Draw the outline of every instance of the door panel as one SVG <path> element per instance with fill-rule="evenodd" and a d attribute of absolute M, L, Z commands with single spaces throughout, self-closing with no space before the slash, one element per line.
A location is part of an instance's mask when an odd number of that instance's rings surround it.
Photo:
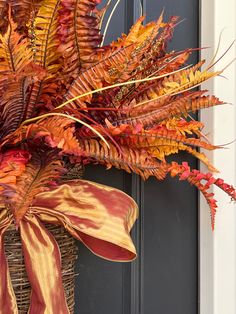
<path fill-rule="evenodd" d="M 130 265 L 125 265 L 122 263 L 116 263 L 104 260 L 90 253 L 87 248 L 79 244 L 79 255 L 76 272 L 78 275 L 76 278 L 76 303 L 75 307 L 76 309 L 75 314 L 119 314 L 123 313 L 123 290 L 125 285 L 125 281 L 129 281 L 128 276 L 123 276 L 125 273 L 125 267 Z M 113 186 L 120 189 L 123 189 L 123 176 L 122 172 L 115 170 L 107 171 L 103 168 L 98 166 L 89 166 L 86 171 L 85 178 L 100 183 Z"/>
<path fill-rule="evenodd" d="M 186 183 L 167 178 L 164 182 L 158 182 L 152 178 L 144 183 L 135 175 L 130 175 L 114 169 L 107 171 L 101 166 L 87 166 L 85 175 L 86 179 L 113 186 L 125 191 L 134 197 L 140 206 L 140 217 L 133 231 L 133 238 L 140 256 L 135 262 L 122 264 L 105 261 L 91 254 L 88 249 L 79 244 L 79 258 L 77 263 L 76 292 L 76 306 L 75 314 L 197 314 L 198 287 L 197 260 L 198 232 L 197 191 Z M 145 0 L 144 9 L 148 21 L 158 17 L 163 7 L 165 7 L 165 19 L 172 15 L 179 15 L 187 20 L 178 25 L 170 49 L 181 49 L 198 46 L 198 0 L 176 0 L 173 6 L 173 0 Z M 139 11 L 139 0 L 121 0 L 116 13 L 113 17 L 107 37 L 108 42 L 114 39 L 131 26 Z M 197 167 L 196 161 L 184 154 L 178 160 L 186 159 L 192 166 Z M 192 60 L 197 61 L 197 55 L 193 55 Z"/>
<path fill-rule="evenodd" d="M 144 218 L 144 242 L 142 250 L 144 253 L 143 278 L 143 292 L 144 296 L 143 313 L 148 314 L 160 313 L 161 314 L 193 314 L 197 313 L 197 282 L 198 278 L 197 271 L 197 224 L 198 220 L 197 207 L 197 191 L 186 182 L 176 182 L 178 180 L 168 179 L 164 182 L 156 182 L 153 178 L 144 185 Z M 198 1 L 180 0 L 176 1 L 170 0 L 146 0 L 146 12 L 148 21 L 156 18 L 161 10 L 165 7 L 165 17 L 176 15 L 185 20 L 176 27 L 173 40 L 168 49 L 180 50 L 189 47 L 198 47 Z M 184 154 L 179 159 L 187 159 L 193 167 L 197 167 L 196 161 Z M 197 62 L 197 53 L 192 58 L 191 62 Z"/>
<path fill-rule="evenodd" d="M 189 313 L 193 314 L 197 313 L 197 212 L 196 205 L 197 203 L 195 191 L 186 183 L 180 184 L 175 181 L 167 179 L 164 184 L 155 182 L 155 180 L 149 180 L 144 188 L 144 244 L 142 250 L 144 253 L 143 278 L 143 292 L 144 296 L 143 313 L 148 314 L 156 313 L 175 314 Z"/>

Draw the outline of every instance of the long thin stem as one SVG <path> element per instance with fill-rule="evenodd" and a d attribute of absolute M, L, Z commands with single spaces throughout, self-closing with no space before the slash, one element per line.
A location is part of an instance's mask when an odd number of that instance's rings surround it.
<path fill-rule="evenodd" d="M 117 0 L 117 1 L 114 6 L 109 16 L 104 30 L 103 39 L 101 43 L 101 47 L 103 46 L 106 36 L 110 23 L 114 13 L 115 13 L 115 11 L 119 4 L 121 0 Z"/>
<path fill-rule="evenodd" d="M 121 83 L 118 83 L 101 88 L 94 90 L 88 92 L 70 99 L 65 102 L 54 109 L 59 109 L 74 101 L 90 95 L 117 87 L 138 83 L 150 81 L 160 79 L 168 76 L 179 72 L 187 69 L 191 67 L 193 65 L 191 64 L 187 66 L 172 72 L 167 73 L 162 75 L 149 78 L 140 79 L 136 80 L 129 81 Z M 30 119 L 26 121 L 30 122 Z"/>
<path fill-rule="evenodd" d="M 27 120 L 26 120 L 20 125 L 25 125 L 30 120 L 30 122 L 36 121 L 40 119 L 40 120 L 46 118 L 50 116 L 60 116 L 65 117 L 81 124 L 87 127 L 92 131 L 99 137 L 101 138 L 108 147 L 110 147 L 108 143 L 104 137 L 95 129 L 90 125 L 83 121 L 70 115 L 67 115 L 67 114 L 52 112 L 54 113 L 48 113 L 31 119 Z"/>
<path fill-rule="evenodd" d="M 107 5 L 106 3 L 105 8 L 100 20 L 99 26 L 100 30 L 102 27 L 104 18 L 108 8 L 110 5 L 112 0 L 108 0 Z"/>
<path fill-rule="evenodd" d="M 140 7 L 140 17 L 143 16 L 143 7 L 142 0 L 139 1 Z"/>
<path fill-rule="evenodd" d="M 221 42 L 221 40 L 224 29 L 223 28 L 220 34 L 216 50 L 211 61 L 210 61 L 209 65 L 207 69 L 210 69 L 213 65 L 218 54 Z"/>
<path fill-rule="evenodd" d="M 208 70 L 215 66 L 228 52 L 235 43 L 235 40 L 234 40 L 223 54 L 224 55 L 222 55 L 214 62 L 205 70 Z"/>

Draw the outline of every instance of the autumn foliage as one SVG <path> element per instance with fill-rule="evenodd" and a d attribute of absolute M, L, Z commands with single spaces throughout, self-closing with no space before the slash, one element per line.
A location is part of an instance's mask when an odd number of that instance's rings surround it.
<path fill-rule="evenodd" d="M 0 22 L 0 134 L 1 138 L 0 169 L 0 184 L 1 202 L 11 207 L 17 224 L 21 220 L 36 195 L 63 180 L 70 167 L 79 163 L 85 164 L 92 163 L 101 164 L 108 168 L 114 167 L 139 174 L 145 179 L 152 176 L 162 181 L 169 173 L 172 177 L 177 176 L 195 186 L 203 193 L 210 207 L 212 223 L 214 228 L 216 202 L 210 188 L 213 184 L 224 190 L 232 199 L 236 199 L 236 194 L 233 187 L 213 177 L 211 172 L 217 171 L 199 148 L 210 150 L 219 148 L 206 141 L 202 134 L 202 123 L 188 119 L 189 113 L 225 103 L 204 91 L 194 89 L 202 83 L 220 74 L 207 67 L 203 70 L 204 60 L 193 66 L 185 65 L 194 49 L 167 52 L 167 45 L 172 36 L 179 17 L 173 17 L 165 23 L 161 14 L 158 20 L 144 25 L 142 16 L 131 29 L 128 35 L 123 35 L 110 45 L 102 46 L 101 22 L 105 9 L 97 10 L 98 0 L 66 0 L 22 1 L 0 1 L 0 12 L 5 12 L 6 19 Z M 209 173 L 203 174 L 199 170 L 191 169 L 186 162 L 179 164 L 174 161 L 169 161 L 168 156 L 173 155 L 173 159 L 182 150 L 196 157 L 209 168 Z"/>

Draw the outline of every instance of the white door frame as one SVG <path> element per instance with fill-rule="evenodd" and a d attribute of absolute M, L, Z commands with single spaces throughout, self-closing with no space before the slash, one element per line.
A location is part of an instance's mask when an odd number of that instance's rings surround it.
<path fill-rule="evenodd" d="M 200 196 L 199 239 L 199 273 L 200 285 L 199 289 L 200 301 L 200 314 L 236 314 L 236 208 L 235 204 L 231 203 L 225 194 L 216 188 L 214 191 L 218 200 L 218 204 L 219 208 L 216 217 L 216 224 L 214 234 L 210 229 L 210 222 L 208 209 L 205 201 Z M 236 139 L 236 61 L 223 73 L 229 80 L 219 77 L 201 87 L 208 89 L 218 97 L 223 100 L 227 101 L 232 104 L 216 108 L 203 110 L 201 113 L 201 121 L 207 124 L 207 130 L 205 132 L 214 144 L 225 144 Z M 216 51 L 221 31 L 223 31 L 219 56 L 225 51 L 236 37 L 236 0 L 202 0 L 200 12 L 201 20 L 200 26 L 201 42 L 201 47 L 212 47 L 201 52 L 201 58 L 210 60 Z M 226 182 L 230 183 L 236 186 L 236 143 L 233 143 L 226 149 L 215 151 L 208 154 L 216 167 L 221 170 L 220 177 L 224 178 Z M 236 45 L 234 45 L 229 52 L 214 68 L 218 70 L 222 68 L 235 58 L 236 54 Z"/>

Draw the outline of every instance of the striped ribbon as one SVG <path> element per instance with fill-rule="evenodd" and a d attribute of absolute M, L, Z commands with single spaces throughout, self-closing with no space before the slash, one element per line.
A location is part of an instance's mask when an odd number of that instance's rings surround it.
<path fill-rule="evenodd" d="M 108 260 L 124 262 L 133 260 L 136 256 L 136 251 L 129 233 L 137 217 L 137 206 L 133 199 L 121 191 L 107 186 L 84 180 L 72 180 L 58 187 L 54 187 L 47 191 L 37 195 L 32 205 L 20 223 L 20 233 L 27 274 L 31 285 L 31 301 L 29 314 L 69 314 L 62 283 L 60 254 L 58 246 L 54 238 L 44 226 L 43 222 L 61 225 L 74 237 L 82 242 L 95 254 Z M 3 208 L 0 213 L 0 313 L 18 314 L 16 300 L 11 283 L 8 266 L 4 251 L 4 233 L 13 222 L 12 214 Z"/>

